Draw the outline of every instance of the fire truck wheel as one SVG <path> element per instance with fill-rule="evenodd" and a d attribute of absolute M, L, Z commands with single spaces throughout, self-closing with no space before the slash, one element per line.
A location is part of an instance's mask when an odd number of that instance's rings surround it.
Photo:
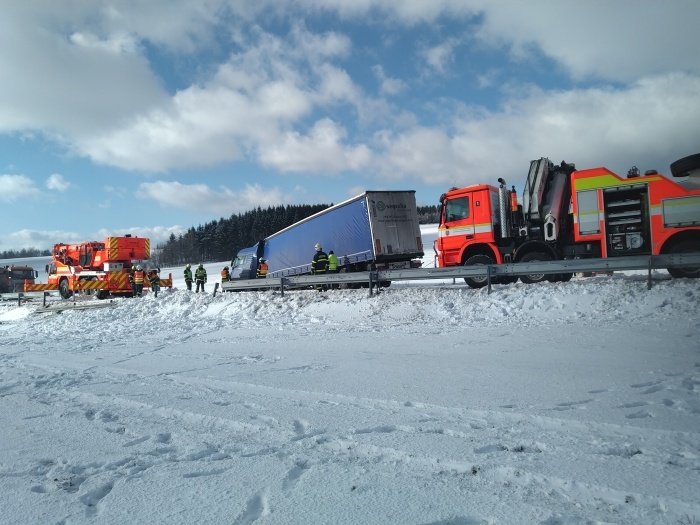
<path fill-rule="evenodd" d="M 688 176 L 690 172 L 700 169 L 700 152 L 680 159 L 674 162 L 670 166 L 673 177 L 681 177 Z"/>
<path fill-rule="evenodd" d="M 524 255 L 518 262 L 550 261 L 552 258 L 549 254 L 542 252 L 529 252 Z M 547 276 L 544 274 L 527 274 L 520 277 L 521 281 L 526 284 L 534 284 L 542 282 L 546 280 Z"/>
<path fill-rule="evenodd" d="M 568 282 L 572 279 L 574 274 L 572 272 L 568 272 L 568 273 L 559 274 L 561 283 L 562 282 Z"/>
<path fill-rule="evenodd" d="M 467 258 L 464 264 L 465 266 L 478 265 L 490 265 L 494 264 L 494 260 L 490 256 L 483 254 L 478 254 Z M 482 277 L 465 277 L 464 279 L 467 285 L 472 288 L 481 288 L 488 285 L 488 280 L 486 276 Z M 495 283 L 495 279 L 492 279 L 492 283 Z"/>
<path fill-rule="evenodd" d="M 68 299 L 72 296 L 72 292 L 69 288 L 67 279 L 62 279 L 59 284 L 59 290 L 60 294 L 63 299 Z"/>
<path fill-rule="evenodd" d="M 98 290 L 97 293 L 97 299 L 99 299 L 100 300 L 105 299 L 109 296 L 109 292 L 106 290 Z"/>
<path fill-rule="evenodd" d="M 700 278 L 700 267 L 693 267 L 675 268 L 669 267 L 667 269 L 670 275 L 675 278 Z M 700 251 L 700 241 L 691 239 L 689 239 L 678 243 L 669 250 L 670 254 L 678 253 L 695 252 Z"/>

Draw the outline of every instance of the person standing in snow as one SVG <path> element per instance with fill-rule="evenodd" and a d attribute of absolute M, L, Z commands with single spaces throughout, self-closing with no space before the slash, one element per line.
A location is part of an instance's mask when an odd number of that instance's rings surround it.
<path fill-rule="evenodd" d="M 260 258 L 258 267 L 256 275 L 257 278 L 266 278 L 269 269 L 265 259 L 264 258 Z"/>
<path fill-rule="evenodd" d="M 151 290 L 154 294 L 156 298 L 160 289 L 160 278 L 158 273 L 159 269 L 154 268 L 149 271 L 147 275 Z"/>
<path fill-rule="evenodd" d="M 201 286 L 201 291 L 205 293 L 204 285 L 207 281 L 207 273 L 202 263 L 200 263 L 195 273 L 196 293 L 199 293 Z"/>
<path fill-rule="evenodd" d="M 145 273 L 140 265 L 137 265 L 133 273 L 133 285 L 132 287 L 133 291 L 133 295 L 141 297 L 143 289 Z"/>
<path fill-rule="evenodd" d="M 311 273 L 316 275 L 320 274 L 324 275 L 326 273 L 328 266 L 328 257 L 326 253 L 322 250 L 322 246 L 318 242 L 315 246 L 316 253 L 313 258 L 311 265 Z M 326 291 L 328 286 L 324 285 L 319 285 L 315 287 L 319 291 Z"/>
<path fill-rule="evenodd" d="M 338 257 L 335 255 L 333 250 L 330 250 L 328 254 L 328 272 L 331 273 L 338 273 Z"/>
<path fill-rule="evenodd" d="M 334 274 L 338 272 L 338 262 L 339 264 L 338 258 L 335 254 L 333 250 L 330 250 L 328 254 L 328 273 Z M 334 289 L 339 287 L 339 284 L 330 285 L 330 288 Z"/>
<path fill-rule="evenodd" d="M 184 277 L 185 281 L 188 291 L 191 291 L 192 289 L 193 276 L 192 274 L 191 265 L 187 262 L 184 272 Z"/>
<path fill-rule="evenodd" d="M 328 268 L 328 257 L 326 253 L 322 250 L 322 246 L 318 242 L 315 246 L 316 253 L 313 258 L 311 265 L 311 274 L 325 274 Z"/>

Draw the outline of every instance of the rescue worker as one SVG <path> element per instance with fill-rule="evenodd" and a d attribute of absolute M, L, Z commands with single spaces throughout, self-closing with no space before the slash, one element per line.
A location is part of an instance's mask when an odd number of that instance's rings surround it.
<path fill-rule="evenodd" d="M 192 276 L 191 264 L 187 263 L 184 272 L 184 277 L 185 281 L 188 291 L 192 291 L 193 274 Z"/>
<path fill-rule="evenodd" d="M 338 257 L 335 255 L 333 250 L 330 250 L 328 254 L 328 272 L 331 273 L 338 273 Z"/>
<path fill-rule="evenodd" d="M 328 254 L 328 272 L 333 274 L 338 273 L 338 257 L 335 255 L 333 250 L 330 250 Z M 338 284 L 333 284 L 329 286 L 333 289 L 340 287 Z"/>
<path fill-rule="evenodd" d="M 207 273 L 201 262 L 195 272 L 196 293 L 199 293 L 201 286 L 201 292 L 205 292 L 204 285 L 207 281 Z"/>
<path fill-rule="evenodd" d="M 311 273 L 316 275 L 321 274 L 325 275 L 328 267 L 328 258 L 326 254 L 322 249 L 321 243 L 316 243 L 315 248 L 316 252 L 313 258 L 311 265 Z M 317 285 L 316 288 L 319 291 L 326 291 L 328 286 L 324 285 Z"/>
<path fill-rule="evenodd" d="M 133 295 L 141 297 L 143 290 L 144 278 L 145 274 L 140 265 L 137 265 L 133 274 Z"/>
<path fill-rule="evenodd" d="M 316 251 L 311 264 L 311 274 L 325 274 L 328 268 L 328 262 L 329 262 L 327 254 L 322 250 L 322 246 L 318 242 L 315 246 Z"/>
<path fill-rule="evenodd" d="M 266 278 L 268 271 L 268 264 L 266 263 L 266 259 L 262 258 L 260 258 L 258 267 L 257 272 L 257 278 Z"/>
<path fill-rule="evenodd" d="M 221 277 L 221 283 L 222 283 L 230 281 L 230 277 L 229 268 L 228 266 L 225 266 L 220 273 Z"/>
<path fill-rule="evenodd" d="M 158 273 L 159 269 L 154 268 L 149 271 L 147 275 L 150 285 L 151 290 L 154 294 L 156 298 L 160 289 L 160 278 Z"/>

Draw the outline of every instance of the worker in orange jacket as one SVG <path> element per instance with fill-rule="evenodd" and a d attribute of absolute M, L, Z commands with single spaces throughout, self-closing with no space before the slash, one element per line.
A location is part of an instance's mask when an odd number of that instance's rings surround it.
<path fill-rule="evenodd" d="M 260 258 L 256 276 L 258 278 L 266 278 L 268 271 L 268 264 L 267 264 L 265 259 L 264 258 Z"/>
<path fill-rule="evenodd" d="M 132 285 L 133 296 L 137 296 L 141 297 L 142 296 L 144 281 L 145 274 L 141 266 L 137 265 L 133 273 L 133 287 Z"/>

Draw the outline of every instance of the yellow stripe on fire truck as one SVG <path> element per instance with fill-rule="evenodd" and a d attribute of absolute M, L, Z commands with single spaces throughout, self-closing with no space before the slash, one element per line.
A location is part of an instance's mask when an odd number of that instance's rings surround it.
<path fill-rule="evenodd" d="M 127 289 L 127 290 L 131 288 L 128 277 L 128 273 L 124 272 L 113 272 L 115 273 L 110 273 L 108 279 L 109 279 L 110 287 L 114 289 Z"/>
<path fill-rule="evenodd" d="M 24 283 L 24 291 L 26 292 L 47 291 L 58 290 L 59 288 L 57 284 L 44 284 L 36 283 L 32 284 L 28 283 Z"/>
<path fill-rule="evenodd" d="M 447 228 L 440 228 L 438 232 L 438 237 L 445 237 L 457 235 L 466 235 L 478 233 L 490 233 L 492 229 L 491 223 L 479 223 L 481 224 L 456 226 Z"/>
<path fill-rule="evenodd" d="M 99 290 L 108 289 L 109 285 L 107 281 L 91 280 L 79 280 L 74 286 L 74 290 Z"/>

